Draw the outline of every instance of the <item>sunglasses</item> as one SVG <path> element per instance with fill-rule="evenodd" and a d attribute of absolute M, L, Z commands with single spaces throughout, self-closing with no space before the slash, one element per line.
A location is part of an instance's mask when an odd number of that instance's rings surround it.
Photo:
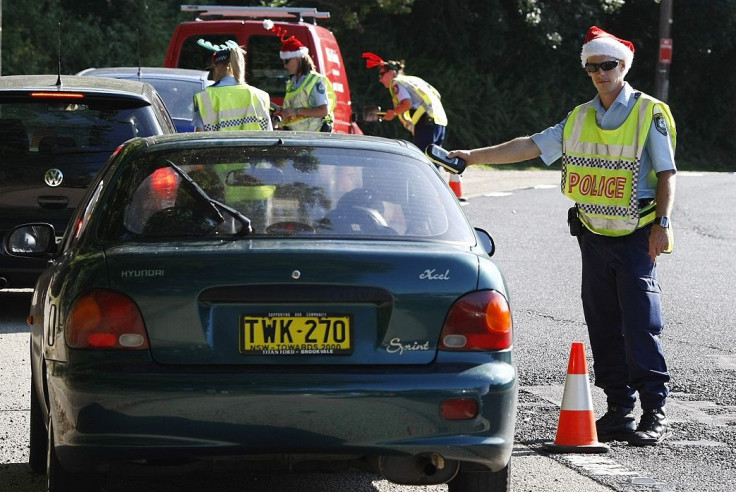
<path fill-rule="evenodd" d="M 604 71 L 608 71 L 612 70 L 618 66 L 619 63 L 618 59 L 613 61 L 607 61 L 600 63 L 586 63 L 584 67 L 588 73 L 593 73 L 597 72 L 599 68 Z"/>

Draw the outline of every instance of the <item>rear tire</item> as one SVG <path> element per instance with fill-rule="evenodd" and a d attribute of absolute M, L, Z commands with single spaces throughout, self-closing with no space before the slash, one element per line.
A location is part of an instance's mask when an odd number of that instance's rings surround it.
<path fill-rule="evenodd" d="M 463 465 L 455 478 L 448 483 L 448 492 L 509 492 L 511 489 L 511 475 L 510 471 L 511 463 L 510 460 L 506 467 L 496 472 L 488 470 L 484 471 L 463 471 Z"/>
<path fill-rule="evenodd" d="M 46 427 L 42 413 L 41 401 L 36 391 L 34 382 L 32 377 L 31 382 L 30 412 L 29 457 L 29 464 L 33 473 L 42 474 L 46 471 L 47 451 L 47 446 L 48 440 Z"/>
<path fill-rule="evenodd" d="M 46 462 L 47 488 L 47 492 L 102 492 L 104 489 L 104 474 L 94 473 L 86 474 L 69 472 L 63 468 L 57 457 L 55 449 L 55 444 L 53 436 L 53 424 L 49 417 L 47 444 L 47 458 Z"/>

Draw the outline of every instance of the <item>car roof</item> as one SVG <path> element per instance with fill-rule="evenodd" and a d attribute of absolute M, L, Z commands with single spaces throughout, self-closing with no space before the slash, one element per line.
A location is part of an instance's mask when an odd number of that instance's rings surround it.
<path fill-rule="evenodd" d="M 93 76 L 100 77 L 108 75 L 120 76 L 121 75 L 130 75 L 130 78 L 137 78 L 139 71 L 142 78 L 153 76 L 162 76 L 180 79 L 205 80 L 209 77 L 209 72 L 205 70 L 200 70 L 180 68 L 158 67 L 103 67 L 99 68 L 89 68 L 77 73 L 78 76 Z"/>
<path fill-rule="evenodd" d="M 144 82 L 98 77 L 86 77 L 71 75 L 61 75 L 61 87 L 56 86 L 59 76 L 49 74 L 47 75 L 16 75 L 0 77 L 0 92 L 5 91 L 11 92 L 41 90 L 47 91 L 56 90 L 67 90 L 82 91 L 87 93 L 110 94 L 116 94 L 129 97 L 133 95 L 150 101 L 155 90 L 150 84 Z"/>
<path fill-rule="evenodd" d="M 134 139 L 138 141 L 145 140 L 148 145 L 172 147 L 176 148 L 191 147 L 196 148 L 209 145 L 215 141 L 225 144 L 229 141 L 241 141 L 246 140 L 254 145 L 269 145 L 282 144 L 292 146 L 347 148 L 358 150 L 371 150 L 395 153 L 415 157 L 425 155 L 416 147 L 408 141 L 365 135 L 313 132 L 297 132 L 276 130 L 274 131 L 232 131 L 184 133 L 151 136 Z"/>

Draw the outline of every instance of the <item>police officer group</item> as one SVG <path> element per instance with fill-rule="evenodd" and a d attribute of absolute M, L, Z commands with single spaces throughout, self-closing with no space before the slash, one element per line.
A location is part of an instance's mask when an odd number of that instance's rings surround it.
<path fill-rule="evenodd" d="M 273 130 L 272 109 L 281 117 L 280 127 L 287 130 L 306 131 L 331 131 L 336 100 L 332 85 L 328 78 L 318 72 L 306 46 L 293 36 L 287 36 L 286 29 L 275 27 L 272 21 L 264 20 L 264 27 L 277 35 L 282 43 L 279 55 L 290 76 L 287 85 L 282 107 L 272 104 L 268 93 L 246 83 L 245 78 L 245 50 L 232 41 L 219 46 L 200 39 L 199 45 L 212 51 L 212 77 L 215 83 L 194 96 L 194 126 L 196 131 Z"/>

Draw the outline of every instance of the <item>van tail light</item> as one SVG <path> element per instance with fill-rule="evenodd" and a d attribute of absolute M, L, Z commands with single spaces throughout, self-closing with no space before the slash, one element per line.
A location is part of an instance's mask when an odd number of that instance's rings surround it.
<path fill-rule="evenodd" d="M 136 303 L 125 295 L 109 290 L 94 290 L 84 294 L 75 301 L 67 318 L 65 334 L 67 345 L 71 348 L 92 349 L 142 350 L 150 348 L 142 317 Z"/>
<path fill-rule="evenodd" d="M 179 182 L 179 177 L 175 171 L 168 167 L 164 167 L 158 169 L 152 173 L 150 182 L 152 190 L 156 197 L 163 200 L 172 200 L 175 198 Z"/>
<path fill-rule="evenodd" d="M 512 317 L 508 302 L 504 296 L 497 291 L 487 290 L 475 292 L 465 295 L 455 302 L 446 319 L 441 333 L 439 349 L 449 351 L 483 351 L 509 349 L 512 344 Z"/>

